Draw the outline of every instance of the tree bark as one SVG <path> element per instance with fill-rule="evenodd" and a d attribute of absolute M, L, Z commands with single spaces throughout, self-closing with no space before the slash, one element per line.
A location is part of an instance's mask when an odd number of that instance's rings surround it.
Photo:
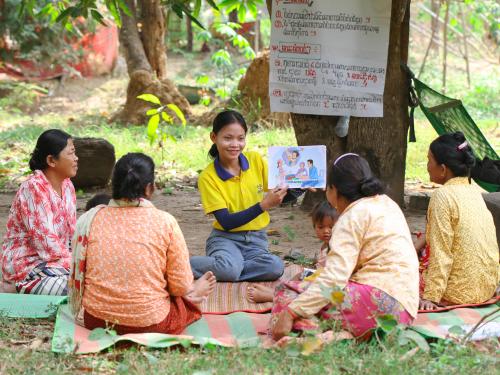
<path fill-rule="evenodd" d="M 112 116 L 111 121 L 138 124 L 144 123 L 146 119 L 146 112 L 150 107 L 149 103 L 136 99 L 138 95 L 146 93 L 157 95 L 163 104 L 175 104 L 188 116 L 191 112 L 189 103 L 178 91 L 175 85 L 167 79 L 166 62 L 166 48 L 164 40 L 165 34 L 165 19 L 162 6 L 159 0 L 126 0 L 126 3 L 133 16 L 128 16 L 121 11 L 122 27 L 120 31 L 120 42 L 123 48 L 127 64 L 127 68 L 130 79 L 127 89 L 127 98 L 124 108 Z"/>
<path fill-rule="evenodd" d="M 192 52 L 193 50 L 193 35 L 192 22 L 190 18 L 188 17 L 186 17 L 186 23 L 187 41 L 187 45 L 186 47 L 187 51 Z"/>
<path fill-rule="evenodd" d="M 144 70 L 152 73 L 152 68 L 148 60 L 139 32 L 137 25 L 138 22 L 136 17 L 137 13 L 135 0 L 126 0 L 126 4 L 132 15 L 131 18 L 121 11 L 122 23 L 122 27 L 120 28 L 119 39 L 124 51 L 129 77 L 135 70 Z"/>
<path fill-rule="evenodd" d="M 344 152 L 357 152 L 368 160 L 375 174 L 383 180 L 388 186 L 388 193 L 398 204 L 402 205 L 404 196 L 404 184 L 407 144 L 406 140 L 409 124 L 408 109 L 408 84 L 406 74 L 401 68 L 401 62 L 406 63 L 408 56 L 409 30 L 409 0 L 392 0 L 390 34 L 386 80 L 384 94 L 384 118 L 365 118 L 351 117 L 348 136 L 344 139 L 338 138 L 334 132 L 334 126 L 338 117 L 292 114 L 292 120 L 297 140 L 299 145 L 316 144 L 326 144 L 329 161 Z M 324 194 L 318 194 L 312 196 L 308 192 L 303 203 L 305 209 L 318 199 L 324 199 Z M 272 0 L 266 0 L 270 15 L 271 11 Z"/>
<path fill-rule="evenodd" d="M 159 0 L 143 0 L 141 3 L 141 12 L 142 30 L 141 37 L 148 60 L 150 63 L 159 80 L 165 79 L 167 76 L 167 72 L 166 68 L 167 58 L 165 43 L 165 16 L 162 5 Z"/>

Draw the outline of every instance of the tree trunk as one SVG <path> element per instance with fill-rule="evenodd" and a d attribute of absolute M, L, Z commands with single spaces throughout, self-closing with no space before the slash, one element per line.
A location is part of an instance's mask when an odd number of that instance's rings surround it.
<path fill-rule="evenodd" d="M 193 35 L 192 22 L 190 18 L 188 17 L 186 17 L 186 23 L 187 41 L 187 45 L 186 47 L 187 51 L 192 52 L 193 50 Z"/>
<path fill-rule="evenodd" d="M 122 25 L 120 32 L 120 42 L 122 46 L 127 64 L 127 68 L 130 79 L 127 89 L 127 98 L 124 108 L 112 116 L 111 121 L 125 123 L 140 124 L 146 121 L 145 113 L 150 107 L 149 103 L 136 99 L 138 95 L 146 93 L 153 94 L 160 98 L 162 104 L 175 104 L 183 111 L 186 116 L 191 115 L 190 106 L 186 99 L 179 93 L 175 85 L 167 79 L 165 37 L 165 18 L 160 1 L 156 0 L 126 0 L 126 4 L 133 16 L 128 16 L 121 11 Z"/>
<path fill-rule="evenodd" d="M 404 196 L 404 184 L 407 142 L 406 138 L 409 124 L 408 111 L 408 84 L 405 73 L 400 66 L 401 62 L 406 63 L 408 56 L 409 30 L 409 0 L 392 0 L 392 6 L 387 71 L 384 95 L 384 118 L 365 118 L 351 117 L 348 136 L 344 139 L 338 138 L 334 132 L 334 127 L 337 117 L 327 116 L 316 116 L 297 114 L 292 114 L 292 121 L 296 136 L 299 145 L 326 144 L 329 161 L 344 152 L 355 152 L 367 158 L 375 174 L 381 178 L 388 186 L 388 193 L 398 204 L 402 205 Z M 308 208 L 318 199 L 324 199 L 324 194 L 317 194 L 313 196 L 307 193 L 303 203 L 304 208 Z M 271 15 L 272 0 L 266 0 Z"/>
<path fill-rule="evenodd" d="M 142 0 L 140 4 L 142 27 L 141 37 L 145 52 L 149 62 L 158 79 L 162 80 L 167 77 L 166 65 L 167 59 L 165 43 L 165 15 L 159 0 Z"/>

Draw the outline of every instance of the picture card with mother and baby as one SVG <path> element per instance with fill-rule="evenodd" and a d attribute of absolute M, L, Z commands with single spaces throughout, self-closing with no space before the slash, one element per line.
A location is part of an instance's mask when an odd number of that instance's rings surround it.
<path fill-rule="evenodd" d="M 268 180 L 268 188 L 271 189 L 285 185 L 289 188 L 326 188 L 326 146 L 322 145 L 316 145 L 314 146 L 273 146 L 268 148 L 268 161 L 269 165 Z"/>

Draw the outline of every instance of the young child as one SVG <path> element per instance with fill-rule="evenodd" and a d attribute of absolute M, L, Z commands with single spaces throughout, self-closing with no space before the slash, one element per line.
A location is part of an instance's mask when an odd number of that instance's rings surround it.
<path fill-rule="evenodd" d="M 333 227 L 339 216 L 336 210 L 325 200 L 316 204 L 311 211 L 310 215 L 317 239 L 323 240 L 319 254 L 316 258 L 316 270 L 306 269 L 293 279 L 304 279 L 311 280 L 317 277 L 325 266 L 326 261 L 326 257 L 329 251 L 329 243 L 331 236 Z M 254 303 L 273 302 L 274 288 L 268 287 L 261 284 L 252 284 L 248 289 L 247 297 L 249 301 Z"/>

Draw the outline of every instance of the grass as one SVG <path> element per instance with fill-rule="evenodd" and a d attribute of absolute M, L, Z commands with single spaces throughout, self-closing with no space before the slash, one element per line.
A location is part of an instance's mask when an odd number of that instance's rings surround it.
<path fill-rule="evenodd" d="M 20 114 L 12 114 L 0 111 L 0 116 L 6 119 L 5 124 L 0 123 L 0 187 L 15 187 L 24 174 L 28 173 L 27 161 L 38 136 L 44 130 L 50 128 L 60 128 L 77 137 L 100 137 L 106 139 L 114 145 L 117 159 L 128 152 L 143 152 L 152 156 L 157 166 L 159 183 L 165 184 L 171 179 L 185 176 L 194 177 L 209 163 L 207 152 L 211 144 L 209 137 L 210 128 L 188 126 L 172 128 L 172 132 L 179 138 L 176 142 L 169 140 L 165 142 L 163 154 L 158 146 L 149 144 L 143 126 L 133 126 L 125 127 L 114 124 L 107 124 L 100 116 L 87 116 L 76 121 L 69 121 L 64 117 L 53 114 L 44 115 L 34 118 Z M 437 135 L 428 122 L 417 115 L 416 125 L 417 143 L 408 144 L 406 179 L 427 181 L 426 158 L 428 146 Z M 250 132 L 247 141 L 247 150 L 255 150 L 265 155 L 267 147 L 274 145 L 297 144 L 292 128 L 286 129 L 263 129 Z M 495 149 L 500 149 L 500 133 L 498 120 L 479 120 L 478 124 Z"/>
<path fill-rule="evenodd" d="M 143 152 L 152 156 L 157 166 L 159 182 L 164 183 L 173 178 L 180 176 L 188 176 L 193 177 L 209 163 L 207 153 L 211 145 L 209 128 L 189 126 L 184 127 L 173 127 L 172 131 L 179 139 L 175 142 L 168 138 L 164 144 L 163 153 L 157 145 L 150 145 L 143 126 L 132 126 L 126 127 L 114 124 L 106 124 L 103 119 L 96 116 L 90 116 L 75 122 L 68 122 L 66 118 L 52 114 L 38 117 L 34 120 L 28 116 L 8 114 L 4 112 L 5 118 L 10 118 L 4 123 L 12 125 L 7 127 L 0 125 L 0 179 L 3 174 L 4 186 L 7 180 L 17 182 L 28 170 L 27 164 L 37 138 L 42 131 L 49 128 L 60 128 L 77 137 L 99 137 L 107 140 L 114 145 L 117 159 L 128 152 Z M 282 144 L 296 144 L 292 129 L 268 129 L 270 130 L 250 132 L 247 139 L 247 150 L 255 150 L 265 155 L 268 146 Z"/>
<path fill-rule="evenodd" d="M 480 350 L 473 344 L 462 346 L 449 341 L 442 340 L 432 343 L 430 353 L 419 350 L 413 355 L 408 354 L 414 348 L 412 343 L 401 347 L 395 340 L 388 339 L 383 342 L 383 347 L 375 342 L 357 344 L 353 342 L 340 342 L 327 345 L 319 352 L 307 356 L 301 355 L 292 348 L 287 350 L 247 348 L 243 349 L 205 348 L 192 347 L 186 349 L 154 350 L 141 347 L 134 347 L 127 349 L 111 349 L 100 354 L 90 355 L 58 355 L 50 352 L 51 320 L 8 320 L 0 317 L 0 374 L 13 374 L 96 373 L 140 374 L 147 373 L 186 374 L 333 374 L 353 373 L 388 374 L 435 374 L 480 373 L 498 374 L 499 354 L 497 341 L 488 341 L 481 343 Z"/>

